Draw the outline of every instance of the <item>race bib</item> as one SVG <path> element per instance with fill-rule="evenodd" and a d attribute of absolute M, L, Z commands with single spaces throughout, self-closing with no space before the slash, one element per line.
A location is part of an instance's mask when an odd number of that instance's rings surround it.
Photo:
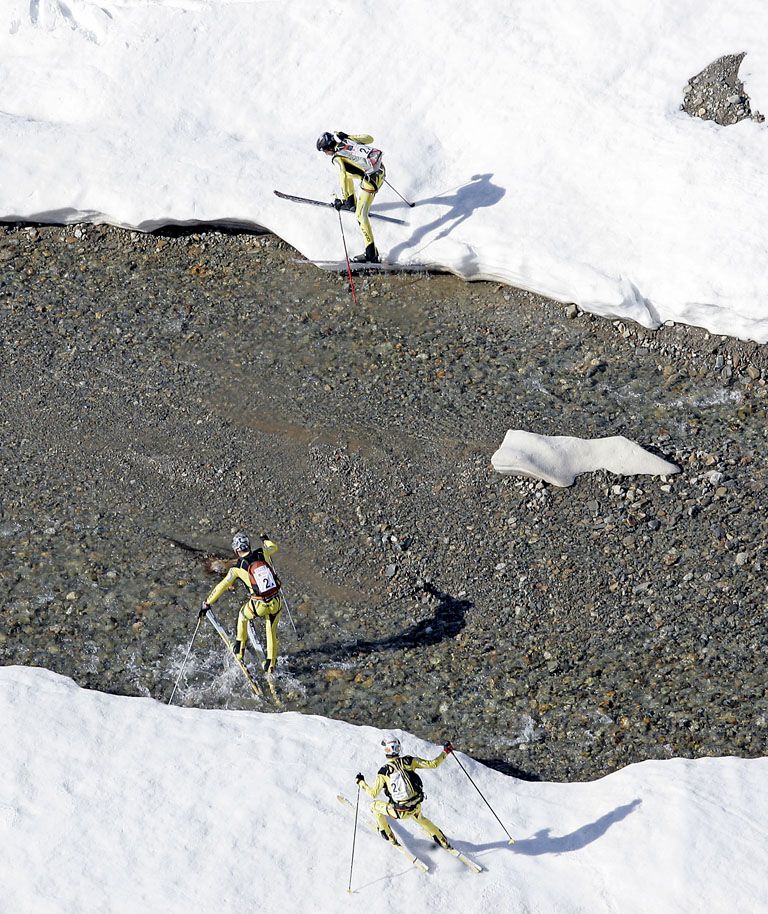
<path fill-rule="evenodd" d="M 383 154 L 381 150 L 371 146 L 358 144 L 351 141 L 346 141 L 337 150 L 338 154 L 350 160 L 360 167 L 368 174 L 378 170 Z"/>
<path fill-rule="evenodd" d="M 389 789 L 392 799 L 396 802 L 404 802 L 411 798 L 412 793 L 409 783 L 402 773 L 398 771 L 389 779 Z"/>
<path fill-rule="evenodd" d="M 271 570 L 268 566 L 255 569 L 253 577 L 256 586 L 260 593 L 263 593 L 276 587 L 276 582 Z"/>

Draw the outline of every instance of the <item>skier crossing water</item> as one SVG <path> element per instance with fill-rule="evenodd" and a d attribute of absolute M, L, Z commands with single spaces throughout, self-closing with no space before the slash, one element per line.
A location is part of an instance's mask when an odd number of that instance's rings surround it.
<path fill-rule="evenodd" d="M 369 135 L 350 135 L 338 130 L 336 133 L 324 132 L 318 139 L 316 145 L 318 150 L 331 157 L 339 172 L 341 196 L 334 201 L 335 209 L 354 211 L 366 245 L 364 254 L 354 257 L 352 261 L 360 263 L 376 263 L 380 261 L 369 216 L 369 212 L 376 193 L 384 182 L 387 173 L 382 161 L 383 152 L 372 146 L 373 137 Z M 359 180 L 359 195 L 355 197 L 354 180 Z"/>
<path fill-rule="evenodd" d="M 361 772 L 356 777 L 356 783 L 374 799 L 371 810 L 375 817 L 382 837 L 394 844 L 399 844 L 390 826 L 389 819 L 412 819 L 440 846 L 448 850 L 453 850 L 444 833 L 420 812 L 425 797 L 420 777 L 415 773 L 415 769 L 433 769 L 439 767 L 453 750 L 451 743 L 446 743 L 441 754 L 432 760 L 409 756 L 401 756 L 401 744 L 398 738 L 389 735 L 381 741 L 388 762 L 379 770 L 375 782 L 369 786 Z M 387 800 L 375 799 L 383 790 Z"/>
<path fill-rule="evenodd" d="M 266 658 L 263 665 L 265 672 L 272 673 L 277 663 L 278 649 L 277 629 L 282 607 L 280 592 L 281 585 L 276 573 L 268 559 L 278 551 L 278 545 L 262 534 L 263 547 L 252 550 L 249 537 L 243 533 L 237 533 L 232 540 L 232 548 L 237 557 L 236 564 L 210 593 L 200 610 L 200 617 L 204 616 L 210 607 L 224 592 L 233 588 L 238 580 L 246 586 L 250 594 L 248 600 L 239 609 L 236 634 L 233 651 L 240 661 L 244 658 L 248 634 L 248 622 L 256 616 L 264 618 L 266 626 Z"/>

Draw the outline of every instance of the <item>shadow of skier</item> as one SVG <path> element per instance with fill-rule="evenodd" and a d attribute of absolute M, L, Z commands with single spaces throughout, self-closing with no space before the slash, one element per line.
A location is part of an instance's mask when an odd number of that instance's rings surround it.
<path fill-rule="evenodd" d="M 506 189 L 491 183 L 492 173 L 473 175 L 470 182 L 460 187 L 453 194 L 440 194 L 418 201 L 416 205 L 434 204 L 448 207 L 448 211 L 431 222 L 418 228 L 408 240 L 392 248 L 388 255 L 389 259 L 396 261 L 401 253 L 409 248 L 415 247 L 432 232 L 437 229 L 442 229 L 435 237 L 430 239 L 430 243 L 446 236 L 472 216 L 476 209 L 492 206 L 499 202 L 506 193 Z"/>
<path fill-rule="evenodd" d="M 642 803 L 641 799 L 637 798 L 629 803 L 618 807 L 594 821 L 568 834 L 560 836 L 550 836 L 551 828 L 545 828 L 536 833 L 530 838 L 517 840 L 513 846 L 504 841 L 474 846 L 474 851 L 498 848 L 507 848 L 516 853 L 528 856 L 539 856 L 549 854 L 560 854 L 578 850 L 602 837 L 610 827 L 626 818 Z"/>
<path fill-rule="evenodd" d="M 474 605 L 468 600 L 455 598 L 448 594 L 439 591 L 430 585 L 426 585 L 424 589 L 437 598 L 438 602 L 433 617 L 419 622 L 396 634 L 379 639 L 371 640 L 358 639 L 319 646 L 291 654 L 292 669 L 297 672 L 315 668 L 314 664 L 304 667 L 295 666 L 301 659 L 314 658 L 319 654 L 338 662 L 382 651 L 393 651 L 416 646 L 424 647 L 436 644 L 446 638 L 454 637 L 464 628 L 466 612 Z"/>

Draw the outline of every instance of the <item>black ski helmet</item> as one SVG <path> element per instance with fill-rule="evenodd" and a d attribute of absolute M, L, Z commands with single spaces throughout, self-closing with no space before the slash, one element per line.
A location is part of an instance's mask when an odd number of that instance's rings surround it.
<path fill-rule="evenodd" d="M 337 142 L 333 134 L 329 132 L 324 132 L 318 139 L 316 145 L 318 151 L 325 151 L 332 148 L 335 148 Z"/>

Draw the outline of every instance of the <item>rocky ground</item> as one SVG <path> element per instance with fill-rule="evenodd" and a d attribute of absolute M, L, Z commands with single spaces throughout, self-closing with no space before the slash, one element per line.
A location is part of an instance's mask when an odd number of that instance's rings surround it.
<path fill-rule="evenodd" d="M 655 331 L 594 318 L 522 291 L 435 275 L 360 276 L 355 309 L 344 278 L 296 261 L 298 254 L 270 235 L 171 232 L 145 236 L 107 227 L 0 227 L 2 513 L 0 517 L 0 660 L 58 670 L 89 688 L 168 699 L 194 627 L 197 608 L 217 579 L 206 570 L 206 555 L 227 555 L 232 530 L 272 533 L 299 637 L 283 619 L 280 680 L 287 708 L 385 727 L 400 726 L 437 741 L 450 736 L 461 749 L 514 774 L 551 779 L 588 779 L 649 757 L 764 754 L 768 731 L 766 537 L 768 349 L 676 325 Z M 508 428 L 587 437 L 622 434 L 680 465 L 681 474 L 665 479 L 589 474 L 565 490 L 494 474 L 489 460 Z M 212 631 L 201 631 L 176 701 L 200 707 L 254 707 Z M 216 611 L 231 628 L 239 602 L 225 595 Z"/>
<path fill-rule="evenodd" d="M 762 124 L 766 119 L 759 111 L 752 111 L 750 98 L 738 72 L 746 52 L 736 54 L 728 54 L 718 58 L 689 80 L 684 89 L 684 95 L 681 109 L 691 116 L 713 121 L 721 126 L 731 126 L 747 118 Z"/>

